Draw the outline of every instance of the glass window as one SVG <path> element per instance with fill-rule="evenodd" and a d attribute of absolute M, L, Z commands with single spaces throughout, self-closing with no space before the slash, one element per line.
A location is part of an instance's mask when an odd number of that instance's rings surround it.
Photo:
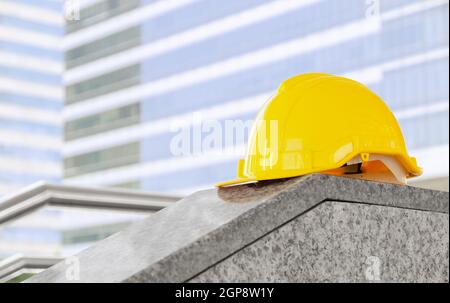
<path fill-rule="evenodd" d="M 121 14 L 136 8 L 140 5 L 140 0 L 105 0 L 94 4 L 85 8 L 80 11 L 80 20 L 68 21 L 66 24 L 66 33 L 71 33 L 93 25 L 110 18 Z"/>
<path fill-rule="evenodd" d="M 66 87 L 66 104 L 76 103 L 84 100 L 133 86 L 140 82 L 140 65 L 136 64 L 122 69 L 77 83 L 70 86 Z"/>
<path fill-rule="evenodd" d="M 73 177 L 79 175 L 128 165 L 138 163 L 140 158 L 140 145 L 138 141 L 133 143 L 127 144 L 93 152 L 64 159 L 64 173 L 65 177 Z"/>
<path fill-rule="evenodd" d="M 68 69 L 111 55 L 131 48 L 139 45 L 141 41 L 140 32 L 140 27 L 132 27 L 113 34 L 106 37 L 70 50 L 66 54 L 66 68 Z"/>
<path fill-rule="evenodd" d="M 140 122 L 140 106 L 139 102 L 134 104 L 118 108 L 97 114 L 70 121 L 65 124 L 65 140 L 68 141 L 84 137 L 119 128 L 136 124 Z"/>

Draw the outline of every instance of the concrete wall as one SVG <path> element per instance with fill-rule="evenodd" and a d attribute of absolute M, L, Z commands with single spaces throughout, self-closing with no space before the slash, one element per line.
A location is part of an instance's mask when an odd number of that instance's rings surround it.
<path fill-rule="evenodd" d="M 326 175 L 310 175 L 302 177 L 198 192 L 158 212 L 84 251 L 74 258 L 80 274 L 74 279 L 66 274 L 73 270 L 74 262 L 62 262 L 32 278 L 29 282 L 169 282 L 228 281 L 341 282 L 380 281 L 443 282 L 448 280 L 448 223 L 449 193 Z"/>
<path fill-rule="evenodd" d="M 298 217 L 211 267 L 191 280 L 189 282 L 364 282 L 377 281 L 390 282 L 394 281 L 409 282 L 435 282 L 448 281 L 448 266 L 449 222 L 446 214 L 381 206 L 330 201 L 320 205 L 307 213 Z"/>

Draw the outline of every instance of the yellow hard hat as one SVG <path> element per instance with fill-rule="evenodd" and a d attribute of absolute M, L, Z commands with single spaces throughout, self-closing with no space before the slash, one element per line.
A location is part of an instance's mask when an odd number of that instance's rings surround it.
<path fill-rule="evenodd" d="M 238 162 L 238 179 L 217 184 L 217 186 L 225 186 L 247 182 L 285 178 L 319 172 L 332 173 L 337 169 L 351 165 L 353 161 L 364 163 L 373 160 L 381 160 L 392 170 L 403 173 L 405 178 L 421 175 L 422 169 L 416 164 L 416 159 L 409 156 L 399 124 L 387 105 L 374 93 L 363 85 L 351 79 L 320 73 L 309 73 L 293 77 L 283 82 L 276 93 L 263 107 L 258 113 L 250 135 L 245 158 Z"/>

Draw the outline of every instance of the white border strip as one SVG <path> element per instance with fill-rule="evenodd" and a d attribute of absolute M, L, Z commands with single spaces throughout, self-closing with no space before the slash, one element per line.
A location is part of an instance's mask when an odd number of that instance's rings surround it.
<path fill-rule="evenodd" d="M 39 48 L 53 50 L 60 50 L 62 38 L 55 35 L 43 34 L 38 32 L 27 30 L 17 28 L 8 26 L 0 25 L 0 39 L 6 41 L 39 47 Z"/>
<path fill-rule="evenodd" d="M 80 9 L 83 9 L 91 6 L 101 1 L 102 0 L 79 0 L 79 5 Z"/>
<path fill-rule="evenodd" d="M 31 70 L 46 74 L 58 75 L 62 75 L 64 69 L 62 63 L 57 61 L 45 59 L 37 57 L 30 56 L 3 51 L 0 50 L 0 65 L 16 68 Z"/>
<path fill-rule="evenodd" d="M 0 145 L 11 146 L 16 146 L 20 147 L 33 148 L 43 150 L 47 150 L 60 151 L 62 147 L 62 143 L 61 138 L 53 136 L 32 133 L 12 130 L 0 129 Z"/>
<path fill-rule="evenodd" d="M 169 117 L 158 120 L 114 130 L 102 133 L 88 137 L 66 142 L 63 148 L 63 152 L 64 156 L 68 157 L 118 145 L 128 143 L 146 137 L 170 131 L 170 126 L 183 121 L 181 125 L 187 126 L 192 121 L 192 112 Z M 385 72 L 425 62 L 439 58 L 448 57 L 448 49 L 439 49 L 430 52 L 396 60 L 360 70 L 347 73 L 343 76 L 354 79 L 367 85 L 372 83 L 376 83 L 381 81 Z M 202 109 L 196 112 L 201 116 L 209 120 L 214 119 L 218 120 L 240 114 L 255 112 L 270 96 L 273 92 L 268 91 L 248 98 L 240 99 Z"/>
<path fill-rule="evenodd" d="M 50 161 L 34 160 L 30 160 L 22 158 L 13 157 L 5 156 L 0 155 L 0 171 L 5 172 L 27 175 L 33 175 L 49 177 L 62 177 L 62 167 L 59 161 L 54 162 Z"/>
<path fill-rule="evenodd" d="M 418 181 L 449 176 L 449 144 L 446 145 L 434 146 L 429 148 L 414 150 L 410 152 L 410 155 L 416 157 L 418 165 L 424 169 L 423 175 L 410 181 Z"/>
<path fill-rule="evenodd" d="M 177 90 L 182 88 L 253 68 L 266 64 L 272 63 L 337 44 L 376 32 L 380 30 L 380 24 L 378 19 L 371 18 L 354 22 L 319 33 L 304 37 L 249 53 L 216 63 L 144 84 L 80 102 L 66 107 L 63 113 L 65 119 L 70 120 L 104 111 L 110 109 L 132 103 L 136 100 L 162 94 L 171 91 Z"/>
<path fill-rule="evenodd" d="M 431 9 L 439 6 L 444 5 L 449 3 L 449 0 L 426 0 L 428 1 L 423 1 L 406 6 L 401 7 L 400 9 L 396 9 L 388 12 L 382 15 L 382 17 L 383 21 L 387 21 L 398 18 L 408 15 L 420 12 L 421 11 Z"/>
<path fill-rule="evenodd" d="M 427 105 L 425 105 L 414 107 L 396 112 L 394 112 L 394 114 L 398 120 L 415 118 L 416 117 L 441 112 L 449 111 L 449 100 L 445 100 Z"/>
<path fill-rule="evenodd" d="M 66 50 L 94 41 L 125 28 L 140 24 L 142 21 L 150 19 L 185 6 L 199 0 L 165 0 L 163 1 L 157 1 L 146 6 L 137 8 L 132 11 L 107 20 L 95 25 L 70 34 L 65 37 L 63 43 L 63 49 Z"/>
<path fill-rule="evenodd" d="M 48 125 L 62 126 L 62 119 L 60 113 L 55 111 L 44 110 L 34 107 L 3 103 L 0 102 L 0 118 L 11 119 L 16 120 L 47 124 Z"/>
<path fill-rule="evenodd" d="M 55 101 L 62 102 L 64 97 L 63 90 L 62 86 L 56 86 L 43 84 L 39 84 L 27 81 L 18 80 L 4 77 L 0 77 L 0 91 L 5 91 L 13 93 L 17 93 L 22 95 L 39 97 L 46 98 L 55 99 Z"/>
<path fill-rule="evenodd" d="M 65 84 L 68 85 L 88 79 L 127 66 L 172 50 L 176 49 L 208 39 L 234 30 L 246 26 L 271 18 L 275 17 L 299 8 L 319 2 L 319 0 L 297 0 L 295 1 L 276 1 L 247 10 L 185 31 L 130 50 L 114 55 L 71 69 L 66 72 L 64 79 Z"/>
<path fill-rule="evenodd" d="M 0 15 L 10 16 L 43 24 L 62 26 L 64 25 L 64 20 L 62 14 L 51 10 L 12 1 L 2 0 L 0 3 Z"/>

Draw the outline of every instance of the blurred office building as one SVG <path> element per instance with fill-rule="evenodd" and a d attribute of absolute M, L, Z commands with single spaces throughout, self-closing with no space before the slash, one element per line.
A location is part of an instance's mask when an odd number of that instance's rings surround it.
<path fill-rule="evenodd" d="M 61 111 L 63 107 L 62 73 L 63 69 L 63 51 L 60 44 L 64 33 L 64 20 L 61 13 L 61 1 L 47 0 L 26 0 L 12 1 L 0 0 L 0 196 L 40 180 L 47 180 L 53 182 L 60 181 L 62 174 L 62 158 L 60 153 L 62 145 L 62 126 Z"/>
<path fill-rule="evenodd" d="M 2 281 L 5 270 L 26 260 L 25 265 L 35 266 L 48 264 L 45 260 L 71 255 L 99 240 L 111 235 L 131 223 L 148 215 L 150 209 L 160 209 L 162 202 L 171 198 L 127 191 L 114 191 L 97 189 L 66 187 L 48 184 L 62 181 L 62 159 L 61 154 L 63 131 L 62 111 L 64 104 L 64 89 L 62 79 L 64 68 L 64 57 L 63 40 L 65 29 L 65 19 L 63 14 L 64 0 L 0 0 L 0 260 L 7 258 L 0 262 L 0 281 Z M 82 7 L 99 1 L 86 0 L 78 4 Z M 128 206 L 133 200 L 137 203 L 140 198 L 143 205 Z M 66 201 L 61 205 L 55 205 L 55 201 Z"/>
<path fill-rule="evenodd" d="M 61 117 L 63 106 L 63 97 L 62 74 L 64 69 L 63 60 L 64 55 L 61 46 L 64 33 L 64 19 L 62 13 L 62 0 L 0 0 L 0 260 L 18 253 L 33 254 L 48 252 L 49 243 L 55 243 L 56 233 L 51 234 L 50 229 L 43 227 L 53 225 L 59 211 L 50 212 L 46 210 L 33 218 L 22 219 L 10 225 L 1 220 L 12 209 L 4 209 L 4 198 L 22 188 L 38 181 L 60 182 L 62 178 L 62 159 L 61 154 L 63 121 Z M 62 215 L 60 222 L 64 221 Z"/>
<path fill-rule="evenodd" d="M 177 200 L 183 195 L 235 177 L 237 160 L 243 156 L 248 123 L 283 80 L 298 74 L 315 71 L 343 75 L 365 83 L 388 103 L 401 124 L 410 153 L 424 169 L 424 175 L 412 183 L 421 186 L 448 190 L 449 157 L 449 3 L 445 0 L 126 0 L 0 0 L 0 195 L 11 194 L 0 198 L 0 261 L 0 274 L 15 266 L 48 266 L 62 256 L 70 255 Z M 35 184 L 16 193 L 12 191 L 39 180 L 55 183 L 63 179 L 66 185 Z M 211 131 L 221 129 L 220 140 L 211 145 Z M 63 2 L 72 9 L 70 18 L 62 16 Z M 230 136 L 226 131 L 229 120 L 237 125 Z M 94 189 L 90 186 L 119 187 L 123 189 Z M 140 189 L 150 192 L 142 193 L 131 189 Z"/>
<path fill-rule="evenodd" d="M 365 83 L 386 101 L 399 119 L 410 151 L 424 168 L 425 174 L 419 181 L 427 187 L 448 188 L 448 87 L 449 75 L 448 38 L 449 18 L 448 1 L 438 0 L 367 0 L 265 0 L 197 1 L 193 0 L 131 1 L 96 0 L 81 10 L 80 21 L 68 22 L 64 46 L 66 53 L 66 70 L 64 81 L 66 88 L 64 164 L 65 182 L 69 184 L 116 186 L 158 191 L 186 193 L 235 177 L 237 159 L 242 155 L 238 152 L 216 153 L 214 149 L 202 148 L 201 153 L 177 155 L 172 148 L 177 134 L 171 122 L 177 121 L 186 127 L 191 126 L 191 142 L 197 121 L 189 117 L 193 115 L 203 120 L 216 119 L 220 121 L 253 119 L 258 109 L 283 80 L 297 74 L 314 71 L 344 75 Z M 231 143 L 244 147 L 245 140 Z"/>

